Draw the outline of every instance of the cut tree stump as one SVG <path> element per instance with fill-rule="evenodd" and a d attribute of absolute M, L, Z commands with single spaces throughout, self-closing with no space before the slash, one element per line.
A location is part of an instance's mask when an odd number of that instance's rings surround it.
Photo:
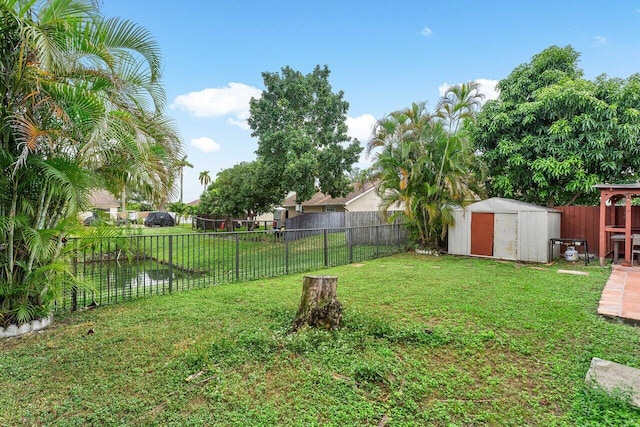
<path fill-rule="evenodd" d="M 342 305 L 337 299 L 336 291 L 337 285 L 337 276 L 304 276 L 303 283 L 303 290 L 299 308 L 295 318 L 289 331 L 294 332 L 306 326 L 313 327 L 321 327 L 325 329 L 335 329 L 339 327 L 342 317 Z"/>

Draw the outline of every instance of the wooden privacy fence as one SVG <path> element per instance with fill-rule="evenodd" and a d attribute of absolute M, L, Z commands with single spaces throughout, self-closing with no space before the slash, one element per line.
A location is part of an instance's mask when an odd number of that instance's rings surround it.
<path fill-rule="evenodd" d="M 358 212 L 333 212 L 311 213 L 300 215 L 286 219 L 285 226 L 286 229 L 311 229 L 334 228 L 344 228 L 384 225 L 388 223 L 381 211 L 360 211 Z M 397 220 L 393 223 L 400 223 L 403 221 Z"/>
<path fill-rule="evenodd" d="M 588 243 L 589 251 L 593 254 L 597 254 L 599 250 L 599 232 L 600 210 L 600 206 L 565 206 L 553 208 L 562 211 L 561 220 L 561 238 L 568 238 L 585 239 Z M 614 224 L 624 225 L 625 221 L 625 206 L 616 206 Z M 632 206 L 632 228 L 640 228 L 640 206 Z M 606 252 L 612 251 L 611 241 L 608 239 L 607 244 Z M 582 253 L 584 248 L 576 248 Z"/>
<path fill-rule="evenodd" d="M 383 214 L 378 211 L 363 211 L 359 212 L 334 212 L 310 213 L 286 219 L 285 229 L 292 232 L 285 236 L 292 241 L 309 236 L 321 234 L 327 229 L 331 233 L 341 233 L 348 228 L 347 238 L 350 244 L 367 244 L 399 237 L 395 235 L 401 229 L 397 227 L 383 227 L 382 231 L 377 229 L 378 226 L 389 225 Z M 409 238 L 406 230 L 402 229 L 402 239 Z M 392 225 L 401 225 L 402 221 L 397 218 Z"/>
<path fill-rule="evenodd" d="M 285 229 L 289 230 L 310 229 L 326 229 L 341 228 L 345 227 L 345 212 L 325 212 L 321 213 L 311 213 L 300 215 L 286 219 L 285 224 Z"/>

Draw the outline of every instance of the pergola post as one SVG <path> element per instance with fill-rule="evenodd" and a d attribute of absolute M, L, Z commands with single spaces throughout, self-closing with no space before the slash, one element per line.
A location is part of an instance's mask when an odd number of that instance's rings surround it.
<path fill-rule="evenodd" d="M 631 264 L 631 251 L 632 233 L 631 226 L 632 222 L 631 211 L 631 195 L 627 193 L 625 196 L 625 263 Z"/>
<path fill-rule="evenodd" d="M 604 267 L 604 260 L 607 253 L 607 244 L 611 233 L 615 233 L 624 234 L 625 265 L 630 265 L 631 260 L 632 240 L 632 206 L 631 201 L 634 196 L 640 196 L 640 183 L 632 184 L 598 184 L 593 187 L 600 189 L 600 209 L 599 232 L 599 245 L 598 254 L 600 265 Z M 615 206 L 617 201 L 623 197 L 625 201 L 625 213 L 624 224 L 616 224 Z M 610 215 L 607 218 L 607 204 L 609 204 Z M 611 224 L 607 224 L 607 219 L 613 220 Z"/>
<path fill-rule="evenodd" d="M 605 230 L 606 222 L 606 215 L 607 211 L 606 206 L 606 200 L 608 200 L 607 193 L 601 190 L 600 195 L 600 206 L 599 229 L 599 247 L 598 254 L 600 266 L 604 266 L 604 262 L 606 251 L 607 234 Z"/>

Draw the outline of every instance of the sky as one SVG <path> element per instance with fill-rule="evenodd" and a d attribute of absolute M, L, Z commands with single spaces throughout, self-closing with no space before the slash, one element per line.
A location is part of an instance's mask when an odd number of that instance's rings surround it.
<path fill-rule="evenodd" d="M 341 0 L 314 1 L 240 0 L 104 0 L 101 11 L 106 18 L 116 16 L 136 22 L 151 32 L 159 44 L 163 55 L 163 81 L 167 95 L 166 114 L 173 119 L 182 137 L 187 160 L 195 166 L 184 169 L 184 203 L 200 198 L 203 188 L 199 181 L 200 172 L 207 170 L 213 179 L 218 172 L 240 162 L 254 160 L 258 142 L 246 124 L 250 99 L 259 97 L 263 88 L 262 72 L 280 72 L 286 65 L 305 74 L 311 73 L 316 65 L 327 65 L 331 72 L 329 80 L 334 92 L 343 91 L 345 100 L 350 104 L 347 121 L 350 135 L 366 144 L 375 121 L 394 111 L 409 107 L 412 102 L 426 102 L 429 110 L 433 110 L 443 90 L 449 85 L 478 80 L 488 100 L 496 97 L 495 84 L 510 74 L 512 70 L 549 46 L 571 46 L 581 54 L 579 65 L 589 80 L 603 74 L 624 78 L 640 71 L 640 0 L 535 0 L 456 0 L 452 1 L 412 0 L 379 1 Z M 363 157 L 356 166 L 364 169 L 372 160 Z"/>

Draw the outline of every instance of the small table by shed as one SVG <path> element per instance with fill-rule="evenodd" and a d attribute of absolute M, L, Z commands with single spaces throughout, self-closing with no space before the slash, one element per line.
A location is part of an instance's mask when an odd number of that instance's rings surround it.
<path fill-rule="evenodd" d="M 620 244 L 622 243 L 624 249 L 625 238 L 625 234 L 623 233 L 614 233 L 616 234 L 612 234 L 610 238 L 612 242 L 614 247 L 613 254 L 613 259 L 612 261 L 614 264 L 618 262 L 620 253 Z"/>
<path fill-rule="evenodd" d="M 553 248 L 555 245 L 570 246 L 584 246 L 585 258 L 585 265 L 588 265 L 589 261 L 588 243 L 586 239 L 568 238 L 551 238 L 549 242 L 549 253 L 548 258 L 551 263 L 553 256 Z"/>
<path fill-rule="evenodd" d="M 616 233 L 612 234 L 610 238 L 613 244 L 614 249 L 613 252 L 613 262 L 614 264 L 618 262 L 620 254 L 620 244 L 624 249 L 625 237 L 625 233 Z M 632 244 L 632 251 L 633 249 L 633 242 L 635 237 L 636 239 L 638 235 L 637 233 L 630 236 Z M 633 256 L 632 252 L 630 260 Z"/>

